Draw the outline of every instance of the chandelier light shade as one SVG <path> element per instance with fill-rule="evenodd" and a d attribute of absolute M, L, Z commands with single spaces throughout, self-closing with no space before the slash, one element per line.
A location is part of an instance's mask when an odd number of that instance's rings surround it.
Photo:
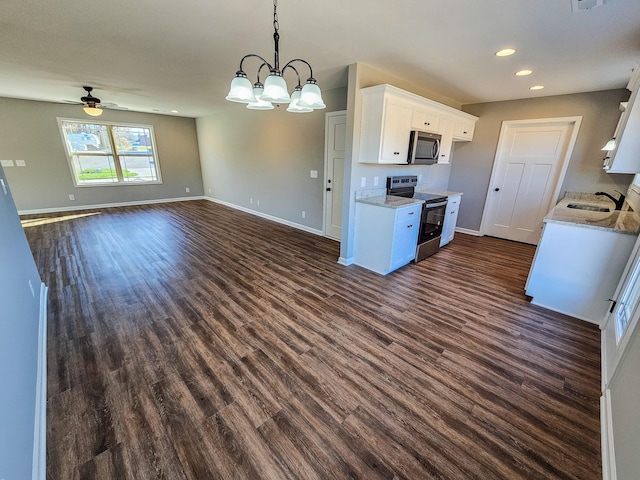
<path fill-rule="evenodd" d="M 291 96 L 291 101 L 287 109 L 288 112 L 297 113 L 309 113 L 313 111 L 313 108 L 306 107 L 300 106 L 299 102 L 302 88 L 299 86 L 297 86 Z"/>
<path fill-rule="evenodd" d="M 272 65 L 258 54 L 248 54 L 241 59 L 239 69 L 231 83 L 230 89 L 226 99 L 233 102 L 246 103 L 248 109 L 263 110 L 272 109 L 274 104 L 290 104 L 286 111 L 297 113 L 307 113 L 317 109 L 322 109 L 326 108 L 321 95 L 321 91 L 313 75 L 311 65 L 305 60 L 298 58 L 289 61 L 280 70 L 279 49 L 279 26 L 277 12 L 277 0 L 274 0 L 273 20 L 274 32 L 273 36 L 274 42 L 274 61 Z M 258 58 L 261 63 L 257 70 L 256 83 L 252 86 L 243 68 L 243 62 L 249 58 Z M 283 75 L 287 70 L 291 70 L 296 74 L 297 84 L 291 97 Z M 294 64 L 303 63 L 309 70 L 309 76 L 303 88 L 301 84 L 300 74 Z M 261 70 L 266 67 L 270 73 L 264 81 L 264 87 L 260 81 Z"/>
<path fill-rule="evenodd" d="M 258 110 L 271 110 L 275 107 L 269 102 L 262 100 L 262 94 L 264 89 L 262 85 L 258 83 L 258 84 L 254 85 L 253 89 L 253 93 L 255 100 L 247 104 L 247 109 Z"/>
<path fill-rule="evenodd" d="M 241 103 L 249 103 L 256 100 L 253 93 L 253 88 L 251 83 L 243 72 L 237 72 L 236 77 L 232 80 L 230 90 L 225 100 Z"/>

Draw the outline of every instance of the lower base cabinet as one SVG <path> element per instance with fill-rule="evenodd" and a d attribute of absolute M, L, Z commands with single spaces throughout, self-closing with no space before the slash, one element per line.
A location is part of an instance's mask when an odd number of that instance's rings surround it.
<path fill-rule="evenodd" d="M 385 275 L 409 263 L 414 259 L 416 250 L 422 204 L 414 204 L 403 207 L 393 208 L 363 203 L 358 202 L 356 206 L 356 211 L 354 241 L 354 263 L 375 272 Z"/>
<path fill-rule="evenodd" d="M 452 241 L 454 237 L 460 203 L 461 201 L 461 194 L 457 194 L 449 196 L 445 214 L 445 218 L 443 224 L 443 229 L 440 243 L 440 247 L 446 245 Z"/>
<path fill-rule="evenodd" d="M 532 303 L 562 313 L 600 325 L 611 305 L 610 299 L 613 295 L 630 255 L 637 236 L 613 231 L 556 223 L 544 223 L 543 232 L 537 248 L 526 286 L 526 294 L 532 297 Z"/>

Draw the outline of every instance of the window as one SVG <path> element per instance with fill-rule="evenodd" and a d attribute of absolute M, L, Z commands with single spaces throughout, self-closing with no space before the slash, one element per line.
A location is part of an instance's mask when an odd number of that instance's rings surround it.
<path fill-rule="evenodd" d="M 74 180 L 76 186 L 135 185 L 155 183 L 162 183 L 156 152 L 152 126 L 120 124 L 91 123 L 75 120 L 58 119 L 63 140 Z"/>
<path fill-rule="evenodd" d="M 615 312 L 616 342 L 619 343 L 625 332 L 637 308 L 640 301 L 640 262 L 636 261 L 632 274 L 628 277 L 624 291 L 618 302 Z"/>

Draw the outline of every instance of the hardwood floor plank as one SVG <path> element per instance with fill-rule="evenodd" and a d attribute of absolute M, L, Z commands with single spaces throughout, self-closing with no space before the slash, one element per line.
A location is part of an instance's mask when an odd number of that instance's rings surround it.
<path fill-rule="evenodd" d="M 338 243 L 204 200 L 25 217 L 25 230 L 43 280 L 49 286 L 47 470 L 48 480 L 117 479 L 375 479 L 597 479 L 601 477 L 599 407 L 600 385 L 600 333 L 597 326 L 531 305 L 523 290 L 535 248 L 501 239 L 460 234 L 437 254 L 383 277 L 356 266 L 337 265 Z"/>

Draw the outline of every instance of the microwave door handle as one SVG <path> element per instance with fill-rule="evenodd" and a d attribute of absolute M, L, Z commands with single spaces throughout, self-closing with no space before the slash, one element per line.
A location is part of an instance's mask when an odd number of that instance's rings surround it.
<path fill-rule="evenodd" d="M 436 139 L 432 148 L 433 158 L 436 160 L 438 160 L 439 153 L 440 147 L 440 140 Z"/>

